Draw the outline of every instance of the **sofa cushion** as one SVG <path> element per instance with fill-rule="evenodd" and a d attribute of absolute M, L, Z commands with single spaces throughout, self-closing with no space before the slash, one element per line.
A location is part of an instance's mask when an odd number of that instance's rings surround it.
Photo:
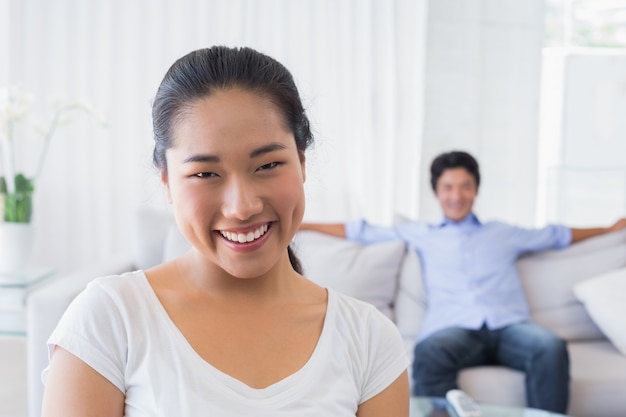
<path fill-rule="evenodd" d="M 572 342 L 568 344 L 571 368 L 570 401 L 568 412 L 574 416 L 624 417 L 626 408 L 626 357 L 619 352 L 609 341 Z"/>
<path fill-rule="evenodd" d="M 557 308 L 577 302 L 572 289 L 574 285 L 589 278 L 621 267 L 626 264 L 626 245 L 622 245 L 596 252 L 588 253 L 584 255 L 564 258 L 551 256 L 554 252 L 540 254 L 536 256 L 526 257 L 518 261 L 518 269 L 522 278 L 531 310 L 544 310 Z"/>
<path fill-rule="evenodd" d="M 626 304 L 624 298 L 626 291 L 626 268 L 621 268 L 589 279 L 577 284 L 574 288 L 574 292 L 576 296 L 584 305 L 587 311 L 593 320 L 615 347 L 626 356 L 626 327 L 624 324 L 624 317 L 626 317 Z"/>
<path fill-rule="evenodd" d="M 626 398 L 623 394 L 626 390 L 626 357 L 620 354 L 609 341 L 587 341 L 568 343 L 571 379 L 570 388 L 570 400 L 567 414 L 578 416 L 622 417 L 626 408 Z M 459 387 L 476 399 L 488 403 L 522 407 L 526 405 L 523 372 L 497 366 L 481 366 L 464 369 L 459 374 L 458 381 Z"/>
<path fill-rule="evenodd" d="M 403 242 L 399 241 L 368 245 L 362 245 L 348 240 L 310 231 L 302 231 L 297 233 L 292 244 L 294 249 L 302 264 L 305 276 L 323 287 L 327 287 L 370 303 L 390 318 L 394 319 L 393 308 L 401 262 L 404 256 L 405 246 Z"/>
<path fill-rule="evenodd" d="M 592 340 L 603 339 L 606 337 L 593 321 L 581 303 L 577 303 L 553 309 L 537 311 L 532 312 L 532 319 L 534 322 L 552 330 L 562 338 L 572 341 L 577 340 Z"/>
<path fill-rule="evenodd" d="M 427 304 L 427 298 L 423 281 L 421 261 L 415 250 L 407 247 L 407 252 L 402 263 L 398 283 L 398 289 L 395 304 L 395 321 L 404 339 L 408 341 L 410 346 L 414 344 L 418 334 L 426 312 Z"/>
<path fill-rule="evenodd" d="M 561 337 L 570 340 L 585 340 L 603 337 L 597 326 L 593 322 L 581 303 L 575 297 L 572 289 L 574 285 L 589 278 L 621 267 L 626 266 L 626 233 L 617 232 L 590 239 L 561 250 L 553 250 L 525 256 L 518 261 L 517 265 L 525 291 L 533 320 L 549 328 Z"/>
<path fill-rule="evenodd" d="M 459 388 L 466 392 L 473 398 L 478 401 L 496 405 L 523 407 L 527 405 L 526 401 L 525 386 L 524 382 L 525 376 L 523 372 L 502 366 L 479 366 L 462 369 L 458 375 L 457 382 Z"/>

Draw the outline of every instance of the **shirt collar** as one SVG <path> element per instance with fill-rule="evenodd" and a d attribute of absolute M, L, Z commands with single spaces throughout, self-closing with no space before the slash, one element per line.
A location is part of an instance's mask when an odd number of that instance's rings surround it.
<path fill-rule="evenodd" d="M 444 217 L 442 219 L 437 225 L 439 227 L 443 227 L 449 225 L 452 226 L 475 225 L 481 225 L 481 223 L 477 217 L 474 213 L 470 213 L 463 219 L 457 222 L 451 220 Z"/>

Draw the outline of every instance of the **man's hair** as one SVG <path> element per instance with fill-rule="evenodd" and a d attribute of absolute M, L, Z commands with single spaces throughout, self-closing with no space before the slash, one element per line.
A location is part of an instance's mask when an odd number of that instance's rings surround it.
<path fill-rule="evenodd" d="M 467 152 L 459 151 L 452 151 L 450 152 L 444 153 L 436 157 L 431 164 L 431 186 L 434 192 L 436 189 L 437 182 L 445 170 L 457 168 L 465 168 L 474 178 L 478 189 L 480 181 L 479 165 L 475 158 Z"/>

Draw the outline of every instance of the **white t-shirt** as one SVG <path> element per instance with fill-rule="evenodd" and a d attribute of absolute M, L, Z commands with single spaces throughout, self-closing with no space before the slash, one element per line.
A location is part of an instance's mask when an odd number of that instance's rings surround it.
<path fill-rule="evenodd" d="M 312 416 L 355 416 L 358 405 L 378 394 L 388 386 L 407 368 L 409 361 L 401 338 L 395 325 L 374 307 L 328 289 L 328 304 L 323 329 L 314 352 L 305 365 L 293 374 L 263 389 L 255 389 L 213 367 L 197 354 L 168 316 L 142 271 L 95 279 L 71 304 L 48 341 L 50 356 L 55 345 L 61 346 L 85 362 L 125 393 L 125 417 L 148 416 L 221 416 Z"/>

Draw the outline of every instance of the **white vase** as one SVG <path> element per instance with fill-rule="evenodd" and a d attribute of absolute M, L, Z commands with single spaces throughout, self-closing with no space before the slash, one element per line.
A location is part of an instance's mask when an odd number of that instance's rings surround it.
<path fill-rule="evenodd" d="M 10 274 L 18 271 L 28 265 L 33 250 L 34 234 L 34 229 L 31 223 L 23 223 L 1 222 L 0 225 L 0 274 Z"/>

